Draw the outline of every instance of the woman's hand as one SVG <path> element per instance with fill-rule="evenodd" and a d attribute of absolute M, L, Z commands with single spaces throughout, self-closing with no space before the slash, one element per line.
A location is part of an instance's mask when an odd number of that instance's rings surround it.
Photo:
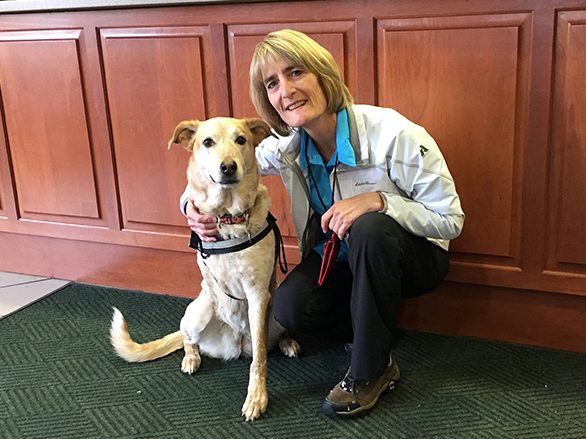
<path fill-rule="evenodd" d="M 216 237 L 218 231 L 217 228 L 216 217 L 200 214 L 198 210 L 190 199 L 189 199 L 186 209 L 187 218 L 190 229 L 198 235 L 203 242 L 212 242 L 217 240 Z"/>
<path fill-rule="evenodd" d="M 367 192 L 350 198 L 337 201 L 322 215 L 321 222 L 321 226 L 324 233 L 331 229 L 341 239 L 343 239 L 351 226 L 359 217 L 369 212 L 377 212 L 384 208 L 384 204 L 380 195 L 376 192 Z"/>

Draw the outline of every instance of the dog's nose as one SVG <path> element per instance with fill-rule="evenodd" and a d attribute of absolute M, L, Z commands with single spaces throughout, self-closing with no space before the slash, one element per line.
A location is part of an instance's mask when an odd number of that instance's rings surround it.
<path fill-rule="evenodd" d="M 222 162 L 220 165 L 221 173 L 227 176 L 233 176 L 237 170 L 237 166 L 236 162 L 232 161 L 230 162 Z"/>

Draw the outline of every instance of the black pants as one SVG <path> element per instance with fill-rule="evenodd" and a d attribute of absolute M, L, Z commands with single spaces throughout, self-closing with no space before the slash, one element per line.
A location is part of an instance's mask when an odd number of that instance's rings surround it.
<path fill-rule="evenodd" d="M 448 253 L 424 238 L 418 237 L 408 232 L 386 214 L 370 213 L 359 218 L 350 229 L 347 240 L 348 250 L 348 262 L 338 262 L 333 271 L 320 288 L 317 284 L 321 261 L 320 255 L 314 250 L 291 272 L 278 288 L 275 294 L 273 307 L 276 320 L 293 333 L 316 333 L 353 343 L 350 367 L 354 378 L 360 380 L 370 380 L 380 376 L 388 364 L 397 313 L 401 298 L 418 296 L 436 288 L 448 271 Z"/>

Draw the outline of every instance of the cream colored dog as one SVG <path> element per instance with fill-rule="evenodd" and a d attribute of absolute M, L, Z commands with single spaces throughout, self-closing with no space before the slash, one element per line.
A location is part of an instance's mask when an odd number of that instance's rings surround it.
<path fill-rule="evenodd" d="M 226 360 L 237 358 L 242 354 L 252 356 L 247 397 L 242 408 L 242 413 L 246 420 L 254 420 L 266 410 L 268 404 L 267 379 L 267 350 L 278 344 L 285 356 L 294 357 L 300 350 L 299 345 L 287 335 L 272 317 L 271 298 L 276 286 L 276 268 L 275 235 L 272 231 L 250 247 L 231 253 L 201 255 L 198 251 L 198 264 L 203 277 L 200 294 L 187 308 L 178 331 L 155 341 L 139 344 L 131 339 L 124 318 L 118 309 L 114 309 L 111 331 L 112 343 L 117 355 L 130 362 L 140 362 L 154 360 L 183 347 L 185 352 L 181 367 L 182 372 L 192 374 L 199 368 L 201 361 L 200 353 Z M 269 126 L 259 119 L 212 118 L 206 121 L 183 121 L 177 126 L 168 147 L 178 142 L 191 152 L 187 173 L 191 198 L 201 213 L 218 217 L 219 245 L 234 240 L 249 240 L 266 227 L 270 201 L 266 187 L 259 183 L 259 171 L 255 158 L 254 147 L 270 134 Z"/>

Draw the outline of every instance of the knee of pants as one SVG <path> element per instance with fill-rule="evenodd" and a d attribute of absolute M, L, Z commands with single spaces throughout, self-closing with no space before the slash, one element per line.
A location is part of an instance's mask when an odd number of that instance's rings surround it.
<path fill-rule="evenodd" d="M 273 298 L 273 314 L 278 323 L 289 331 L 301 333 L 310 331 L 314 323 L 309 309 L 310 304 L 294 292 L 286 289 L 277 289 Z"/>
<path fill-rule="evenodd" d="M 389 257 L 395 254 L 399 255 L 401 252 L 401 237 L 405 232 L 399 224 L 395 220 L 388 216 L 380 213 L 367 213 L 358 218 L 354 223 L 350 229 L 348 239 L 349 251 L 351 254 L 355 250 L 369 254 L 378 254 L 383 251 L 385 256 Z"/>

